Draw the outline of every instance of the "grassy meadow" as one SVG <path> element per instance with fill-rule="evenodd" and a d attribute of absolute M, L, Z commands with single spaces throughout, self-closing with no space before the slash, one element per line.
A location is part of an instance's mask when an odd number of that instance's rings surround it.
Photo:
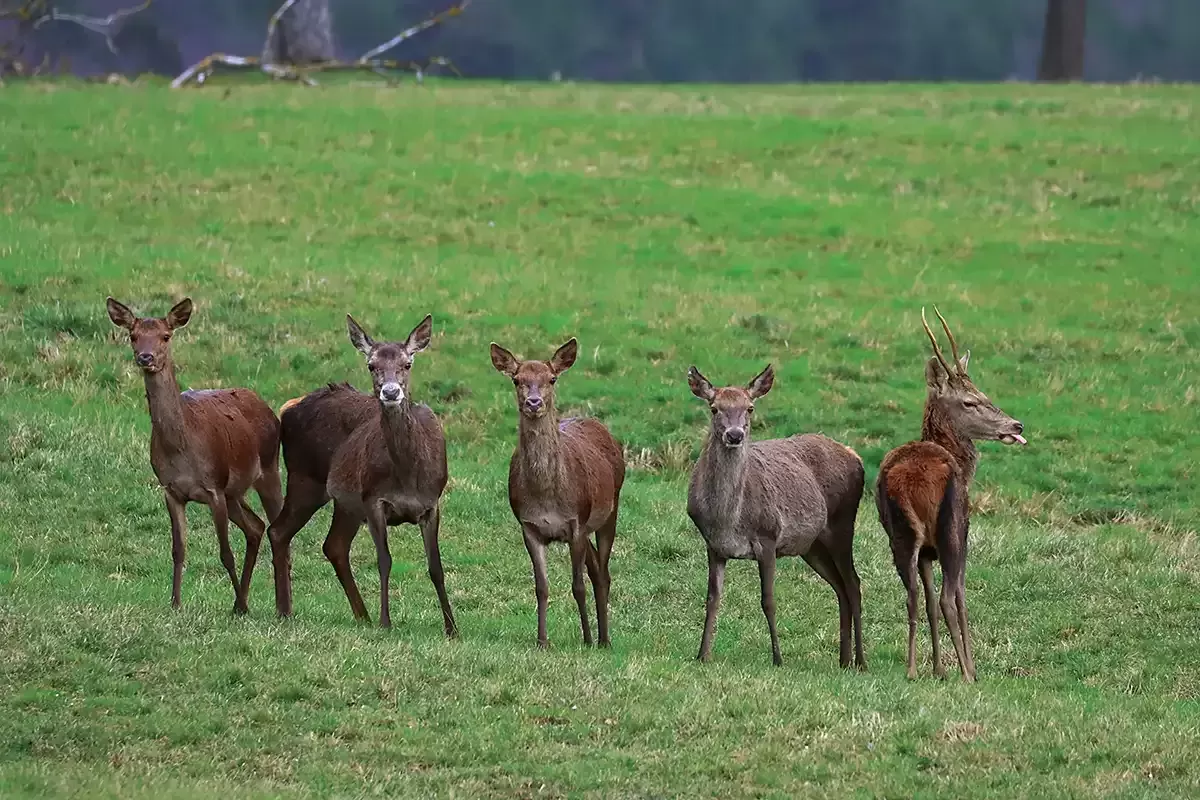
<path fill-rule="evenodd" d="M 158 85 L 27 84 L 0 89 L 0 797 L 123 797 L 1110 797 L 1185 796 L 1200 793 L 1200 402 L 1200 114 L 1200 92 L 1188 87 L 612 87 L 439 82 L 422 87 L 240 87 L 171 92 Z M 435 342 L 414 364 L 413 393 L 438 411 L 448 432 L 451 481 L 443 506 L 442 553 L 462 639 L 447 643 L 415 528 L 392 529 L 392 631 L 357 625 L 320 547 L 331 516 L 327 507 L 295 539 L 295 618 L 276 621 L 266 542 L 245 618 L 236 618 L 207 509 L 193 504 L 182 610 L 171 610 L 169 520 L 148 462 L 149 418 L 129 345 L 103 311 L 106 294 L 155 316 L 186 294 L 198 307 L 173 347 L 183 388 L 251 386 L 274 407 L 329 380 L 368 385 L 366 369 L 344 334 L 347 311 L 379 338 L 400 338 L 431 311 Z M 712 664 L 696 664 L 706 582 L 705 551 L 685 512 L 687 476 L 709 423 L 684 376 L 693 362 L 717 384 L 742 383 L 773 361 L 776 388 L 758 404 L 754 437 L 821 430 L 862 453 L 871 485 L 884 452 L 919 434 L 927 346 L 919 309 L 936 302 L 971 353 L 975 383 L 1027 427 L 1028 448 L 982 444 L 966 583 L 980 682 L 963 686 L 943 627 L 949 681 L 931 678 L 927 627 L 920 625 L 920 681 L 905 680 L 906 601 L 870 498 L 862 503 L 855 556 L 863 581 L 868 673 L 838 670 L 836 597 L 800 559 L 781 561 L 777 592 L 784 667 L 772 668 L 753 564 L 731 562 Z M 490 367 L 488 342 L 543 359 L 574 334 L 581 358 L 557 385 L 561 411 L 599 416 L 625 445 L 629 469 L 613 562 L 612 651 L 581 647 L 565 547 L 551 550 L 550 651 L 537 652 L 531 570 L 505 491 L 517 421 L 510 382 Z M 365 530 L 355 543 L 355 569 L 373 618 L 379 613 L 373 546 Z"/>

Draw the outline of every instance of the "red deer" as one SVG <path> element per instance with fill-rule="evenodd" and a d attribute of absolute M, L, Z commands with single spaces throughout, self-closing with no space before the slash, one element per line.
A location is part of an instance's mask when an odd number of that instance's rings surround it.
<path fill-rule="evenodd" d="M 247 389 L 180 391 L 169 344 L 174 331 L 186 325 L 193 311 L 190 297 L 177 303 L 164 318 L 141 318 L 110 296 L 105 303 L 112 323 L 128 331 L 137 366 L 142 370 L 151 420 L 150 457 L 152 468 L 163 490 L 171 523 L 173 560 L 172 607 L 181 605 L 181 583 L 186 551 L 186 503 L 197 502 L 209 506 L 220 545 L 220 556 L 235 591 L 234 614 L 247 613 L 250 582 L 265 526 L 243 498 L 252 486 L 259 496 L 269 520 L 274 518 L 282 505 L 279 470 L 279 423 L 270 407 L 255 393 Z M 230 520 L 246 535 L 246 550 L 240 581 L 227 533 Z"/>
<path fill-rule="evenodd" d="M 946 677 L 939 655 L 938 605 L 934 598 L 932 562 L 937 559 L 942 567 L 941 612 L 945 616 L 964 682 L 974 682 L 976 674 L 964 593 L 969 521 L 968 491 L 978 463 L 975 440 L 993 440 L 1008 444 L 1026 444 L 1022 423 L 1003 413 L 974 385 L 967 372 L 970 351 L 961 356 L 946 320 L 934 308 L 952 347 L 954 363 L 948 363 L 922 311 L 922 324 L 931 342 L 934 354 L 926 364 L 927 396 L 920 440 L 902 445 L 888 453 L 881 464 L 875 497 L 881 523 L 889 537 L 894 563 L 907 592 L 908 626 L 907 676 L 916 679 L 917 574 L 923 585 L 932 643 L 933 673 L 938 678 Z"/>
<path fill-rule="evenodd" d="M 445 438 L 440 422 L 429 406 L 412 402 L 410 395 L 410 371 L 414 356 L 430 345 L 433 318 L 427 314 L 403 342 L 375 342 L 351 316 L 346 316 L 350 341 L 365 357 L 373 384 L 373 395 L 363 394 L 347 384 L 332 384 L 285 404 L 282 414 L 282 443 L 288 478 L 284 508 L 270 530 L 275 573 L 277 611 L 281 617 L 292 614 L 290 541 L 321 507 L 333 499 L 333 520 L 322 550 L 334 568 L 356 619 L 369 622 L 369 616 L 352 574 L 349 557 L 352 542 L 365 520 L 375 543 L 380 583 L 380 627 L 390 627 L 389 582 L 392 561 L 388 544 L 388 526 L 406 523 L 417 525 L 422 533 L 429 577 L 438 595 L 446 636 L 457 637 L 457 629 L 445 587 L 439 546 L 440 500 L 448 481 Z"/>
<path fill-rule="evenodd" d="M 575 363 L 578 342 L 573 338 L 558 349 L 550 361 L 522 360 L 493 342 L 490 348 L 492 363 L 497 370 L 513 380 L 519 416 L 519 440 L 509 464 L 509 504 L 521 528 L 533 568 L 537 609 L 537 638 L 539 648 L 548 647 L 546 614 L 548 599 L 546 544 L 561 540 L 569 545 L 572 564 L 572 591 L 579 610 L 584 645 L 592 645 L 583 573 L 586 567 L 595 594 L 599 645 L 609 647 L 608 602 L 611 583 L 609 561 L 616 533 L 620 492 L 626 471 L 621 447 L 601 422 L 586 418 L 557 418 L 554 387 L 559 376 Z M 595 531 L 595 547 L 588 537 Z"/>
<path fill-rule="evenodd" d="M 705 620 L 698 660 L 709 661 L 728 559 L 751 559 L 758 562 L 761 586 L 761 605 L 769 628 L 773 664 L 782 665 L 776 625 L 774 588 L 777 556 L 801 556 L 835 591 L 840 609 L 840 666 L 851 666 L 851 629 L 854 635 L 854 666 L 866 669 L 861 632 L 861 589 L 853 558 L 854 525 L 865 482 L 862 460 L 852 449 L 820 434 L 805 434 L 750 443 L 749 432 L 755 401 L 770 392 L 775 378 L 770 364 L 744 388 L 735 386 L 716 388 L 692 365 L 687 376 L 692 393 L 709 405 L 712 425 L 700 456 L 692 472 L 688 497 L 688 514 L 707 544 L 709 572 Z"/>

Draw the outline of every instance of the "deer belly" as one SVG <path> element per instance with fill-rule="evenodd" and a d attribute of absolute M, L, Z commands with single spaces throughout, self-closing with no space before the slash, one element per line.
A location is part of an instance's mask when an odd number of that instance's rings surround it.
<path fill-rule="evenodd" d="M 429 506 L 412 497 L 399 497 L 385 498 L 384 505 L 387 515 L 388 525 L 395 525 L 407 523 L 417 525 L 429 510 Z"/>
<path fill-rule="evenodd" d="M 705 539 L 709 549 L 719 556 L 728 559 L 756 559 L 749 538 L 734 531 L 720 531 L 705 535 Z"/>
<path fill-rule="evenodd" d="M 570 541 L 572 530 L 578 527 L 573 519 L 552 511 L 525 513 L 520 518 L 522 525 L 532 527 L 541 539 L 548 541 Z"/>

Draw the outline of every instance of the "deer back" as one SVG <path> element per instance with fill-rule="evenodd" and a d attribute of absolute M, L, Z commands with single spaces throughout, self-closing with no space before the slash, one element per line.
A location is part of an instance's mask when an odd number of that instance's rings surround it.
<path fill-rule="evenodd" d="M 212 490 L 243 491 L 259 478 L 264 470 L 278 461 L 279 422 L 271 408 L 255 393 L 247 389 L 186 391 L 180 394 L 187 445 L 185 451 L 176 451 L 153 427 L 151 435 L 151 464 L 162 483 L 183 486 L 190 484 Z"/>
<path fill-rule="evenodd" d="M 315 390 L 285 409 L 281 415 L 281 437 L 284 460 L 289 473 L 302 474 L 323 485 L 327 480 L 334 455 L 338 449 L 360 425 L 378 414 L 378 402 L 373 396 L 362 393 L 346 383 L 332 384 Z"/>

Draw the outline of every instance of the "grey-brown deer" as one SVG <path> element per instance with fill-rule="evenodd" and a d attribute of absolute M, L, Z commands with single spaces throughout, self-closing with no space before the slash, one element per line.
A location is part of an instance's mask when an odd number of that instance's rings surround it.
<path fill-rule="evenodd" d="M 577 341 L 573 338 L 559 348 L 549 361 L 521 360 L 494 342 L 490 348 L 492 365 L 514 382 L 519 419 L 518 444 L 509 463 L 509 504 L 522 529 L 524 541 L 532 563 L 537 607 L 537 641 L 540 648 L 548 647 L 547 618 L 548 591 L 546 549 L 549 542 L 562 541 L 569 545 L 572 565 L 572 590 L 579 612 L 584 644 L 592 644 L 584 578 L 585 568 L 591 580 L 595 596 L 599 645 L 605 647 L 610 645 L 608 610 L 611 581 L 609 563 L 616 533 L 620 492 L 626 471 L 621 447 L 602 423 L 591 418 L 558 418 L 555 406 L 555 383 L 577 358 Z M 588 538 L 595 532 L 596 545 Z"/>
<path fill-rule="evenodd" d="M 270 407 L 254 392 L 245 388 L 180 392 L 170 347 L 173 333 L 186 325 L 194 309 L 190 297 L 178 302 L 164 318 L 139 318 L 126 306 L 110 297 L 105 302 L 111 322 L 128 331 L 136 365 L 142 370 L 151 421 L 150 458 L 152 468 L 163 490 L 172 530 L 173 576 L 171 602 L 177 609 L 181 603 L 181 586 L 186 550 L 186 504 L 194 501 L 209 506 L 219 542 L 220 557 L 235 591 L 234 613 L 246 614 L 250 583 L 265 525 L 244 500 L 247 490 L 254 487 L 269 518 L 274 518 L 282 505 L 279 468 L 279 422 Z M 229 541 L 227 524 L 231 521 L 245 533 L 246 548 L 240 580 Z"/>
<path fill-rule="evenodd" d="M 707 544 L 709 572 L 705 622 L 698 658 L 702 662 L 710 659 L 727 559 L 757 560 L 760 576 L 761 605 L 769 629 L 773 664 L 783 664 L 777 631 L 774 587 L 777 557 L 800 556 L 836 591 L 840 621 L 840 666 L 866 668 L 861 629 L 861 588 L 853 557 L 854 523 L 864 487 L 864 469 L 860 457 L 850 448 L 823 435 L 807 434 L 750 442 L 750 425 L 756 401 L 771 390 L 775 378 L 770 364 L 746 386 L 715 387 L 692 365 L 687 376 L 692 393 L 708 405 L 712 424 L 700 456 L 692 472 L 688 497 L 688 514 Z"/>
<path fill-rule="evenodd" d="M 881 465 L 876 488 L 876 502 L 881 524 L 889 536 L 895 566 L 907 592 L 908 623 L 907 676 L 916 679 L 916 632 L 918 617 L 917 574 L 923 585 L 931 634 L 933 669 L 935 677 L 946 677 L 940 658 L 938 626 L 938 602 L 933 594 L 932 561 L 939 561 L 943 572 L 940 601 L 964 681 L 974 682 L 976 673 L 965 599 L 965 573 L 969 520 L 968 491 L 976 469 L 978 455 L 974 441 L 991 440 L 1007 444 L 1026 444 L 1022 423 L 1006 415 L 975 386 L 968 374 L 969 350 L 960 357 L 956 342 L 945 319 L 935 310 L 952 348 L 953 363 L 947 361 L 922 309 L 922 323 L 934 351 L 925 368 L 927 392 L 920 440 L 905 444 L 887 453 Z"/>
<path fill-rule="evenodd" d="M 349 559 L 352 541 L 365 520 L 374 540 L 380 583 L 380 626 L 390 627 L 389 583 L 392 560 L 388 543 L 388 526 L 409 522 L 421 529 L 429 576 L 438 596 L 446 636 L 457 637 L 457 628 L 446 590 L 439 543 L 440 501 L 448 480 L 445 438 L 440 422 L 430 407 L 410 400 L 410 371 L 414 356 L 430 345 L 433 318 L 427 315 L 402 342 L 377 342 L 348 314 L 347 325 L 350 341 L 365 357 L 373 385 L 373 395 L 363 394 L 347 384 L 332 384 L 285 404 L 282 414 L 282 438 L 288 481 L 284 508 L 270 530 L 275 573 L 277 611 L 281 617 L 292 614 L 290 542 L 295 535 L 330 498 L 334 502 L 333 520 L 322 550 L 334 568 L 356 619 L 370 621 L 353 575 Z"/>

